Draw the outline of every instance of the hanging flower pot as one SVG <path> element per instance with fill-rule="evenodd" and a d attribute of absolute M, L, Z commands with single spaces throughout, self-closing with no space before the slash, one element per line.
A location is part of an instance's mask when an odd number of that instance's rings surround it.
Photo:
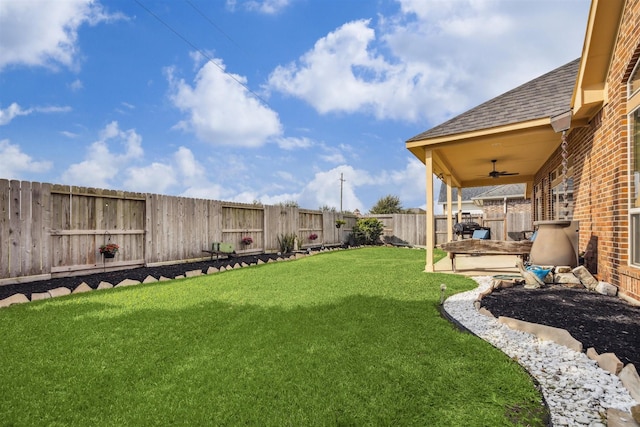
<path fill-rule="evenodd" d="M 247 246 L 253 243 L 253 239 L 249 236 L 245 236 L 247 237 L 243 237 L 241 241 L 243 245 Z"/>
<path fill-rule="evenodd" d="M 119 245 L 118 245 L 114 243 L 110 243 L 100 246 L 99 250 L 102 255 L 106 258 L 114 258 L 119 249 Z"/>
<path fill-rule="evenodd" d="M 341 228 L 342 225 L 346 224 L 346 221 L 339 219 L 335 221 L 335 225 L 337 229 Z"/>

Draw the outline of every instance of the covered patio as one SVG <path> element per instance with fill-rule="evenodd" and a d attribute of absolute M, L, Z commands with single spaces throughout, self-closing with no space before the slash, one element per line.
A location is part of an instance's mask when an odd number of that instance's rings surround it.
<path fill-rule="evenodd" d="M 580 60 L 577 59 L 484 103 L 406 141 L 406 146 L 425 166 L 427 214 L 427 248 L 425 272 L 441 271 L 433 262 L 433 252 L 435 237 L 433 228 L 434 214 L 434 178 L 440 178 L 447 188 L 447 200 L 448 242 L 453 240 L 453 213 L 452 188 L 457 187 L 459 196 L 462 188 L 517 183 L 526 183 L 526 197 L 532 197 L 535 175 L 559 147 L 562 141 L 561 131 L 586 124 L 572 118 L 570 108 Z M 484 257 L 488 265 L 502 262 L 498 256 Z M 458 196 L 457 211 L 461 213 L 461 200 Z M 479 265 L 477 257 L 471 257 L 475 266 Z"/>

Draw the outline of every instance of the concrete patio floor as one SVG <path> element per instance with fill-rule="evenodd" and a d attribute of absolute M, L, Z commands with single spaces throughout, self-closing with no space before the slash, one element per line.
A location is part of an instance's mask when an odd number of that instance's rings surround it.
<path fill-rule="evenodd" d="M 491 276 L 505 274 L 512 275 L 520 273 L 516 265 L 518 257 L 514 255 L 457 255 L 455 260 L 456 264 L 456 272 L 453 273 L 451 259 L 447 256 L 434 265 L 435 272 L 457 274 L 468 276 Z"/>

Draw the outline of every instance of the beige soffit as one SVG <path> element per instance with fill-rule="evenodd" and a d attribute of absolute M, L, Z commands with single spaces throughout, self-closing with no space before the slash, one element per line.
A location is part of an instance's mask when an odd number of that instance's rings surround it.
<path fill-rule="evenodd" d="M 607 101 L 606 82 L 615 43 L 617 38 L 620 21 L 625 4 L 625 0 L 592 0 L 586 31 L 578 75 L 571 103 L 575 120 L 589 120 L 598 112 Z"/>

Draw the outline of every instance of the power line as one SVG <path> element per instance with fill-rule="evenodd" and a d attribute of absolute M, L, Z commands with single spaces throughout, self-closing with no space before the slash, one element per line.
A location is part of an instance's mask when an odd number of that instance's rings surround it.
<path fill-rule="evenodd" d="M 244 83 L 229 73 L 211 57 L 205 52 L 194 44 L 172 27 L 165 21 L 148 8 L 139 0 L 135 0 L 136 3 L 148 13 L 162 24 L 168 29 L 192 48 L 198 52 L 210 62 L 222 71 L 226 75 L 266 105 L 269 106 L 268 102 L 250 88 Z"/>
<path fill-rule="evenodd" d="M 229 35 L 220 27 L 207 15 L 200 9 L 193 4 L 190 0 L 183 0 L 188 4 L 199 14 L 215 28 L 219 32 L 225 36 L 228 40 L 241 50 L 246 53 L 242 47 Z"/>

